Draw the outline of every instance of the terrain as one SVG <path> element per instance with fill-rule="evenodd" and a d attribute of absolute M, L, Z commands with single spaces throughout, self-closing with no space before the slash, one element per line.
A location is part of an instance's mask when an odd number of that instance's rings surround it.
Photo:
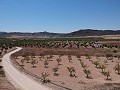
<path fill-rule="evenodd" d="M 15 47 L 21 47 L 22 49 L 11 56 L 11 63 L 12 61 L 14 67 L 20 72 L 24 73 L 29 77 L 34 79 L 41 84 L 41 83 L 56 90 L 80 90 L 78 89 L 85 90 L 89 90 L 87 89 L 96 90 L 108 90 L 113 89 L 118 90 L 120 89 L 119 82 L 120 84 L 119 80 L 120 60 L 119 62 L 120 56 L 120 42 L 119 35 L 105 35 L 101 36 L 82 36 L 78 38 L 79 37 L 70 37 L 44 38 L 0 38 L 0 55 L 2 56 L 3 53 L 7 53 L 7 50 L 11 49 Z"/>
<path fill-rule="evenodd" d="M 80 30 L 68 33 L 57 33 L 45 32 L 47 31 L 43 32 L 42 32 L 26 33 L 28 32 L 24 33 L 26 32 L 0 32 L 0 37 L 13 38 L 51 38 L 66 37 L 78 37 L 89 36 L 93 36 L 97 37 L 100 36 L 100 37 L 104 35 L 119 35 L 120 34 L 120 30 L 100 30 L 86 29 L 82 30 L 84 29 Z"/>

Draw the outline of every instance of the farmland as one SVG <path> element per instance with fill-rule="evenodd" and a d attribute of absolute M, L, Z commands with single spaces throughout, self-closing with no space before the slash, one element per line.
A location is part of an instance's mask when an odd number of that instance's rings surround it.
<path fill-rule="evenodd" d="M 8 52 L 8 50 L 9 50 L 15 47 L 20 47 L 24 48 L 20 51 L 11 56 L 15 59 L 11 61 L 13 61 L 14 65 L 17 63 L 18 66 L 26 71 L 31 73 L 36 76 L 42 79 L 43 80 L 39 82 L 46 83 L 47 83 L 48 86 L 59 90 L 60 89 L 66 89 L 79 90 L 79 88 L 88 89 L 94 89 L 96 90 L 102 86 L 105 86 L 105 84 L 110 83 L 114 85 L 113 83 L 119 83 L 118 79 L 119 77 L 119 69 L 120 47 L 120 43 L 119 39 L 109 39 L 88 37 L 86 38 L 45 38 L 37 39 L 39 38 L 30 39 L 26 39 L 6 38 L 1 38 L 0 41 L 0 49 L 1 55 Z M 51 83 L 53 83 L 56 85 L 51 85 Z M 110 88 L 109 86 L 106 87 Z"/>
<path fill-rule="evenodd" d="M 1 47 L 1 52 L 6 52 L 6 50 L 10 49 L 10 48 L 18 46 L 23 48 L 22 50 L 12 55 L 13 59 L 12 61 L 16 68 L 16 65 L 18 65 L 19 69 L 22 68 L 26 72 L 32 73 L 32 76 L 39 77 L 40 79 L 39 81 L 45 84 L 50 87 L 54 88 L 57 90 L 62 89 L 62 90 L 66 89 L 79 90 L 79 88 L 86 90 L 91 89 L 98 90 L 98 88 L 101 89 L 111 88 L 113 89 L 118 88 L 120 87 L 114 83 L 119 83 L 119 72 L 120 46 L 119 39 L 113 39 L 93 38 L 53 38 L 45 39 L 47 38 L 43 38 L 41 39 L 1 39 L 0 45 Z M 112 86 L 111 87 L 108 85 L 112 84 Z"/>

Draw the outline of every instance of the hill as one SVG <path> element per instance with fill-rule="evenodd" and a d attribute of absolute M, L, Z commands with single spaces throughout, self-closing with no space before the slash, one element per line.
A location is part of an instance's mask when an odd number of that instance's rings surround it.
<path fill-rule="evenodd" d="M 116 35 L 120 34 L 120 30 L 114 30 L 116 31 L 112 30 L 94 30 L 90 29 L 86 29 L 84 30 L 80 30 L 76 31 L 63 35 L 63 37 L 72 37 L 85 36 L 96 36 L 109 35 Z"/>
<path fill-rule="evenodd" d="M 120 34 L 120 30 L 97 30 L 87 29 L 83 29 L 85 30 L 80 30 L 69 33 L 62 34 L 58 33 L 54 33 L 46 32 L 47 31 L 43 32 L 39 32 L 31 33 L 15 32 L 8 32 L 10 33 L 6 32 L 0 32 L 0 37 L 15 38 L 47 38 L 51 37 L 49 38 L 58 37 L 74 37 L 89 36 L 95 36 L 110 35 L 119 35 Z"/>

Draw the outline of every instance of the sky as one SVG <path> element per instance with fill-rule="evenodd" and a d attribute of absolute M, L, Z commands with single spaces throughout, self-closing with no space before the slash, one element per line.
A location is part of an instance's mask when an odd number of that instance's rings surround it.
<path fill-rule="evenodd" d="M 0 0 L 0 31 L 13 32 L 40 32 L 44 31 L 60 33 L 66 33 L 76 31 L 82 29 L 104 29 L 109 30 L 111 29 L 116 30 L 120 30 L 120 0 Z"/>

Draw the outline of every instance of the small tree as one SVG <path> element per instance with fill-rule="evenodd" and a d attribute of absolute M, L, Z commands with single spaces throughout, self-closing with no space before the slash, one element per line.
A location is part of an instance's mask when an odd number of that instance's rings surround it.
<path fill-rule="evenodd" d="M 81 62 L 82 61 L 80 58 L 77 60 Z"/>
<path fill-rule="evenodd" d="M 57 67 L 53 68 L 54 76 L 58 76 L 58 72 L 57 74 L 59 68 L 55 68 Z"/>
<path fill-rule="evenodd" d="M 77 54 L 76 56 L 79 60 L 81 57 L 81 55 Z"/>
<path fill-rule="evenodd" d="M 113 55 L 111 54 L 106 54 L 106 57 L 108 60 L 112 60 L 113 59 Z"/>
<path fill-rule="evenodd" d="M 32 59 L 31 63 L 33 66 L 31 67 L 35 67 L 35 64 L 38 62 L 34 59 Z"/>
<path fill-rule="evenodd" d="M 98 68 L 99 62 L 100 61 L 94 61 L 94 63 L 96 66 L 96 68 Z"/>
<path fill-rule="evenodd" d="M 69 62 L 73 62 L 71 61 L 72 59 L 71 55 L 68 55 L 68 58 Z"/>
<path fill-rule="evenodd" d="M 84 69 L 84 73 L 88 76 L 85 78 L 89 78 L 90 73 L 91 74 L 90 70 Z"/>
<path fill-rule="evenodd" d="M 23 59 L 27 61 L 28 64 L 30 60 L 29 56 L 25 56 L 27 57 L 23 57 L 25 58 Z"/>
<path fill-rule="evenodd" d="M 107 60 L 104 60 L 104 61 L 105 66 L 108 62 Z"/>
<path fill-rule="evenodd" d="M 51 58 L 55 57 L 51 54 L 50 57 Z"/>
<path fill-rule="evenodd" d="M 43 72 L 41 77 L 42 81 L 41 79 L 42 83 L 46 83 L 50 81 L 50 80 L 46 78 L 50 75 L 49 74 L 45 72 L 44 74 Z"/>
<path fill-rule="evenodd" d="M 42 61 L 42 56 L 40 56 L 39 59 L 39 61 Z"/>
<path fill-rule="evenodd" d="M 57 58 L 56 60 L 58 63 L 59 66 L 61 64 L 59 63 L 63 60 L 61 58 Z"/>
<path fill-rule="evenodd" d="M 120 64 L 119 63 L 114 67 L 115 71 L 117 71 L 119 75 L 120 73 Z"/>
<path fill-rule="evenodd" d="M 104 65 L 100 65 L 101 70 L 102 68 L 102 72 L 103 74 L 106 68 L 106 66 Z"/>
<path fill-rule="evenodd" d="M 80 63 L 83 68 L 84 66 L 84 62 L 81 61 Z"/>
<path fill-rule="evenodd" d="M 86 59 L 89 59 L 89 62 L 91 60 L 91 56 L 87 54 L 86 55 Z"/>
<path fill-rule="evenodd" d="M 80 63 L 83 68 L 87 68 L 88 67 L 87 64 L 83 64 L 85 63 L 81 61 Z"/>
<path fill-rule="evenodd" d="M 109 80 L 110 72 L 111 71 L 106 71 L 108 72 L 104 72 L 104 74 L 107 78 L 107 80 Z"/>
<path fill-rule="evenodd" d="M 35 53 L 31 53 L 31 58 L 35 58 Z"/>
<path fill-rule="evenodd" d="M 28 52 L 26 53 L 25 53 L 22 55 L 24 58 L 30 55 L 29 54 Z"/>
<path fill-rule="evenodd" d="M 68 70 L 70 74 L 70 77 L 73 77 L 75 75 L 72 73 L 75 73 L 75 68 L 73 67 L 67 67 Z"/>
<path fill-rule="evenodd" d="M 99 59 L 99 57 L 101 56 L 97 55 L 96 54 L 96 59 L 100 60 Z"/>
<path fill-rule="evenodd" d="M 47 68 L 48 68 L 48 64 L 50 64 L 46 61 L 44 61 L 44 67 Z"/>
<path fill-rule="evenodd" d="M 120 55 L 116 56 L 118 57 L 118 60 L 120 60 Z"/>

